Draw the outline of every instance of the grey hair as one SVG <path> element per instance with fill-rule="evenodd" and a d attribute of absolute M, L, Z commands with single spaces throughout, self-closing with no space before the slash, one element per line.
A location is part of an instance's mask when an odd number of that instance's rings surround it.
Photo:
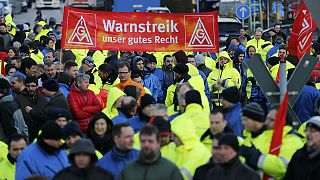
<path fill-rule="evenodd" d="M 84 73 L 81 73 L 77 75 L 75 79 L 75 81 L 76 83 L 81 82 L 86 79 L 90 80 L 90 76 L 89 75 Z"/>
<path fill-rule="evenodd" d="M 157 110 L 161 110 L 165 113 L 163 114 L 167 114 L 167 108 L 164 104 L 158 103 L 154 104 L 151 104 L 150 108 L 151 116 L 153 116 L 152 113 L 153 112 Z"/>

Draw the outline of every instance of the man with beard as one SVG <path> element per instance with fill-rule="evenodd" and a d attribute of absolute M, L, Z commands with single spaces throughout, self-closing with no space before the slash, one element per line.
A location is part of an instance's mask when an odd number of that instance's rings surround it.
<path fill-rule="evenodd" d="M 148 125 L 141 129 L 140 136 L 141 148 L 141 152 L 137 160 L 127 165 L 120 175 L 118 180 L 127 179 L 125 180 L 151 179 L 155 179 L 182 180 L 183 178 L 178 168 L 170 161 L 166 159 L 161 157 L 160 148 L 160 136 L 159 132 L 156 127 L 152 126 L 153 125 Z"/>
<path fill-rule="evenodd" d="M 29 130 L 29 134 L 30 142 L 31 142 L 37 137 L 39 128 L 40 128 L 40 120 L 35 118 L 32 118 L 26 111 L 24 107 L 29 106 L 33 108 L 38 108 L 43 107 L 47 104 L 47 100 L 42 95 L 38 93 L 38 82 L 37 77 L 33 76 L 28 76 L 25 81 L 25 86 L 26 88 L 19 94 L 14 98 L 14 101 L 18 104 L 22 111 L 25 122 L 27 125 Z"/>
<path fill-rule="evenodd" d="M 128 122 L 133 129 L 135 133 L 139 132 L 143 126 L 144 127 L 147 124 L 151 116 L 150 106 L 151 104 L 155 104 L 156 101 L 155 100 L 151 95 L 147 94 L 145 94 L 145 95 L 141 97 L 141 101 L 140 106 L 138 111 L 138 115 L 130 119 L 129 120 Z"/>
<path fill-rule="evenodd" d="M 13 92 L 17 95 L 21 93 L 25 88 L 25 78 L 19 75 L 12 77 L 11 80 L 11 88 Z"/>
<path fill-rule="evenodd" d="M 167 93 L 167 90 L 170 85 L 174 83 L 174 76 L 173 67 L 174 61 L 172 57 L 173 56 L 167 55 L 165 55 L 163 61 L 162 71 L 165 73 L 165 80 L 164 84 L 165 86 L 163 90 L 164 98 L 164 100 Z"/>

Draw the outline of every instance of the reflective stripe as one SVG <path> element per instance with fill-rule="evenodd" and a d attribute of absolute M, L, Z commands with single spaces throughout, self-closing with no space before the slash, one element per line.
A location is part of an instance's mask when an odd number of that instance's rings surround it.
<path fill-rule="evenodd" d="M 267 155 L 263 154 L 259 157 L 258 161 L 257 166 L 260 170 L 261 168 L 262 170 L 264 162 L 266 158 L 266 156 Z"/>
<path fill-rule="evenodd" d="M 185 174 L 188 179 L 188 180 L 192 180 L 193 178 L 191 174 L 186 168 L 182 167 L 181 169 L 180 167 L 180 171 L 184 174 Z"/>
<path fill-rule="evenodd" d="M 288 165 L 288 161 L 283 157 L 280 157 L 279 155 L 279 157 L 285 167 L 286 169 Z"/>

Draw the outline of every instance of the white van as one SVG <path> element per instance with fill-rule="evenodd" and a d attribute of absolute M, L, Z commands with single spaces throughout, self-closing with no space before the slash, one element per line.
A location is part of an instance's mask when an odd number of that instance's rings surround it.
<path fill-rule="evenodd" d="M 37 9 L 42 8 L 58 8 L 59 10 L 60 6 L 60 0 L 36 0 L 35 4 Z"/>

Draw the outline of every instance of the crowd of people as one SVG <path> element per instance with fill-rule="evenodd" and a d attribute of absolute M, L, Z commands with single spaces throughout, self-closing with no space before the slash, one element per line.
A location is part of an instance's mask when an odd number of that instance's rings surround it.
<path fill-rule="evenodd" d="M 287 74 L 288 80 L 300 60 L 288 53 L 287 44 L 290 37 L 281 31 L 281 25 L 277 24 L 266 34 L 259 28 L 255 31 L 252 40 L 244 28 L 240 30 L 241 37 L 228 37 L 226 49 L 218 53 L 198 52 L 123 52 L 107 50 L 61 49 L 61 35 L 63 27 L 52 18 L 47 22 L 42 19 L 39 10 L 33 31 L 28 23 L 15 25 L 10 16 L 0 26 L 0 57 L 2 61 L 0 83 L 0 179 L 121 179 L 172 179 L 176 180 L 183 179 L 236 179 L 255 180 L 268 178 L 291 180 L 320 178 L 320 169 L 318 165 L 320 157 L 320 95 L 318 82 L 320 66 L 316 67 L 303 89 L 293 108 L 300 121 L 300 126 L 293 126 L 293 121 L 288 115 L 283 131 L 282 144 L 277 155 L 269 153 L 279 104 L 270 104 L 257 83 L 246 62 L 256 54 L 260 55 L 274 80 L 278 73 L 280 58 L 284 54 L 287 65 Z M 320 42 L 313 42 L 310 54 L 320 59 Z"/>

